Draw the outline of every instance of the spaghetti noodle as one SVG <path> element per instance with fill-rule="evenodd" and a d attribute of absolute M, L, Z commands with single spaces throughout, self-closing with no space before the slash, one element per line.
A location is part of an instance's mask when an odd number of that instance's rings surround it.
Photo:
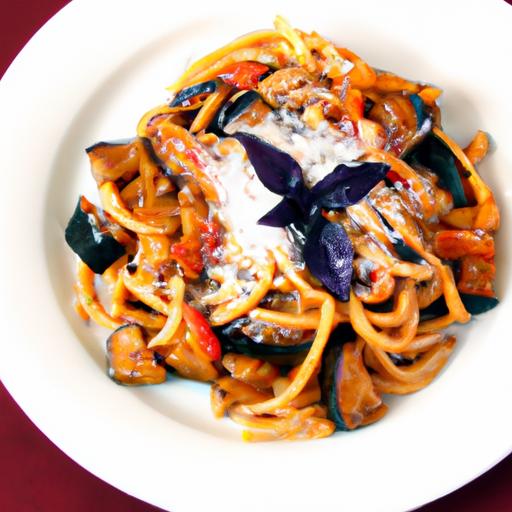
<path fill-rule="evenodd" d="M 68 243 L 80 258 L 75 288 L 79 315 L 113 331 L 107 343 L 111 376 L 120 384 L 158 384 L 166 379 L 164 368 L 172 367 L 181 376 L 212 383 L 211 400 L 215 416 L 227 416 L 244 427 L 244 440 L 312 439 L 331 435 L 335 430 L 351 430 L 380 420 L 388 410 L 381 395 L 411 393 L 424 388 L 439 374 L 453 350 L 456 338 L 441 330 L 494 307 L 494 234 L 499 226 L 499 213 L 492 193 L 475 169 L 488 150 L 488 138 L 480 131 L 465 150 L 442 130 L 437 88 L 374 69 L 351 51 L 338 47 L 317 34 L 294 29 L 281 17 L 276 17 L 275 28 L 246 35 L 194 63 L 169 89 L 171 102 L 149 110 L 139 122 L 135 139 L 112 143 L 101 142 L 87 149 L 103 208 L 97 208 L 82 197 L 65 233 Z M 102 279 L 110 291 L 110 306 L 101 302 L 94 285 Z"/>

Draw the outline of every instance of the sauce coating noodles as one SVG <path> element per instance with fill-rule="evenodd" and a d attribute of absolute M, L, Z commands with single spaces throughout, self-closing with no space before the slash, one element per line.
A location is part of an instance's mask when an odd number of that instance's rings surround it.
<path fill-rule="evenodd" d="M 148 111 L 139 121 L 134 139 L 116 143 L 101 142 L 87 149 L 102 206 L 98 208 L 82 197 L 66 231 L 67 242 L 80 257 L 75 287 L 77 314 L 113 331 L 107 342 L 110 375 L 121 384 L 157 384 L 166 380 L 168 368 L 187 378 L 211 383 L 211 403 L 215 417 L 227 416 L 244 427 L 244 440 L 313 439 L 371 424 L 386 415 L 385 394 L 408 394 L 426 387 L 443 368 L 455 346 L 455 337 L 442 331 L 454 323 L 467 323 L 473 314 L 486 311 L 498 303 L 494 293 L 494 234 L 499 226 L 499 213 L 492 193 L 475 168 L 489 150 L 486 133 L 479 132 L 465 150 L 442 130 L 438 88 L 374 69 L 352 51 L 337 46 L 316 33 L 294 29 L 278 15 L 274 29 L 250 33 L 198 60 L 169 88 L 171 101 Z M 95 290 L 99 278 L 109 289 L 109 304 L 103 303 Z"/>

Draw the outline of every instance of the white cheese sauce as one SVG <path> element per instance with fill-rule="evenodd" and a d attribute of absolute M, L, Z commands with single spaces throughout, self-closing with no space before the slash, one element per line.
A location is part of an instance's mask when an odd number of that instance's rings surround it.
<path fill-rule="evenodd" d="M 227 157 L 221 157 L 212 170 L 217 181 L 223 189 L 218 195 L 224 199 L 217 211 L 221 220 L 231 232 L 246 256 L 264 257 L 266 250 L 281 246 L 286 250 L 291 247 L 285 229 L 258 225 L 258 220 L 281 201 L 282 197 L 271 192 L 261 183 L 249 161 L 240 154 L 234 153 Z M 325 121 L 315 131 L 308 127 L 294 114 L 287 111 L 270 112 L 261 123 L 253 126 L 236 122 L 236 129 L 229 132 L 240 131 L 254 134 L 292 156 L 301 166 L 306 184 L 311 187 L 332 171 L 339 163 L 351 163 L 362 155 L 363 151 L 357 139 L 342 136 Z"/>
<path fill-rule="evenodd" d="M 345 136 L 329 125 L 328 121 L 322 121 L 316 130 L 311 129 L 296 115 L 286 110 L 272 111 L 265 117 L 263 122 L 253 126 L 235 122 L 236 130 L 253 134 L 263 139 L 279 149 L 291 155 L 301 166 L 306 184 L 311 187 L 332 171 L 338 164 L 354 162 L 365 153 L 358 138 Z M 225 130 L 230 133 L 229 125 Z"/>
<path fill-rule="evenodd" d="M 269 191 L 260 181 L 249 161 L 240 154 L 235 153 L 223 158 L 215 168 L 215 177 L 225 192 L 220 196 L 225 198 L 217 212 L 221 221 L 228 229 L 242 249 L 244 255 L 258 258 L 265 258 L 266 249 L 270 249 L 280 246 L 286 248 L 289 243 L 284 229 L 259 225 L 258 221 L 262 216 L 279 203 L 282 197 Z"/>

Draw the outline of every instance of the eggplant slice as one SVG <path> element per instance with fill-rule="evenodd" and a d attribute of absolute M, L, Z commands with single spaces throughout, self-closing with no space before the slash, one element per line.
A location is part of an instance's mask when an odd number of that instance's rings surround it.
<path fill-rule="evenodd" d="M 495 297 L 492 297 L 463 293 L 458 292 L 467 311 L 472 315 L 482 314 L 494 308 L 499 304 L 499 300 Z M 422 321 L 440 317 L 449 313 L 444 296 L 442 296 L 425 308 L 420 311 L 420 320 Z"/>
<path fill-rule="evenodd" d="M 414 167 L 419 164 L 429 169 L 439 176 L 439 184 L 448 191 L 452 194 L 455 209 L 468 206 L 468 201 L 465 195 L 462 180 L 457 167 L 457 159 L 448 146 L 435 135 L 433 133 L 429 133 L 422 142 L 415 147 L 412 151 L 407 154 L 405 161 Z"/>
<path fill-rule="evenodd" d="M 139 169 L 140 155 L 140 149 L 138 139 L 125 139 L 117 141 L 105 142 L 99 142 L 85 149 L 90 161 L 92 174 L 99 187 L 107 181 L 116 181 L 121 179 L 127 183 L 136 175 Z"/>
<path fill-rule="evenodd" d="M 321 382 L 322 382 L 322 397 L 328 408 L 328 416 L 336 425 L 337 429 L 345 431 L 368 425 L 380 419 L 387 411 L 387 406 L 383 403 L 379 394 L 374 390 L 372 380 L 364 365 L 362 353 L 358 350 L 356 342 L 347 342 L 342 345 L 334 344 L 329 347 L 324 357 Z"/>
<path fill-rule="evenodd" d="M 108 231 L 101 231 L 97 219 L 93 213 L 86 213 L 82 207 L 82 196 L 79 197 L 78 203 L 65 231 L 65 239 L 69 246 L 92 271 L 98 274 L 101 274 L 126 252 L 124 246 L 117 241 Z"/>
<path fill-rule="evenodd" d="M 228 324 L 214 329 L 222 345 L 223 353 L 234 352 L 281 364 L 297 364 L 303 360 L 311 346 L 314 332 L 310 333 L 298 330 L 284 329 L 272 324 L 254 321 L 247 318 L 240 318 Z"/>
<path fill-rule="evenodd" d="M 189 101 L 199 96 L 210 94 L 215 92 L 220 82 L 217 80 L 210 80 L 197 84 L 193 85 L 182 90 L 175 97 L 170 104 L 170 108 L 171 107 L 187 106 Z"/>
<path fill-rule="evenodd" d="M 157 384 L 164 382 L 166 379 L 166 369 L 160 364 L 154 351 L 147 348 L 142 328 L 135 324 L 128 324 L 120 327 L 115 331 L 111 335 L 107 340 L 107 349 L 108 371 L 110 377 L 117 383 L 126 385 Z"/>

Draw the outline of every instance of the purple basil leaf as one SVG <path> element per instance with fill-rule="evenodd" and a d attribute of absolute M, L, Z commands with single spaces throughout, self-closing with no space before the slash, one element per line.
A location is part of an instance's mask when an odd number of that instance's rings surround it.
<path fill-rule="evenodd" d="M 311 192 L 318 205 L 327 209 L 337 209 L 350 206 L 358 202 L 368 194 L 375 186 L 379 182 L 384 178 L 389 170 L 389 165 L 380 163 L 363 163 L 356 166 L 348 166 L 344 164 L 339 165 L 312 188 Z"/>
<path fill-rule="evenodd" d="M 235 138 L 243 145 L 247 153 L 249 159 L 258 177 L 265 187 L 275 193 L 284 196 L 302 192 L 305 187 L 303 179 L 302 171 L 298 163 L 288 154 L 280 150 L 259 138 L 251 134 L 240 132 L 231 135 Z"/>
<path fill-rule="evenodd" d="M 258 220 L 258 224 L 274 227 L 284 227 L 301 218 L 302 214 L 301 210 L 297 205 L 296 201 L 285 196 L 281 202 L 276 205 L 273 209 L 266 213 L 263 217 Z"/>
<path fill-rule="evenodd" d="M 319 209 L 316 218 L 309 227 L 306 242 L 303 249 L 304 260 L 311 273 L 332 293 L 342 301 L 349 301 L 350 288 L 352 275 L 353 247 L 343 227 L 339 224 L 328 222 L 321 214 Z"/>

